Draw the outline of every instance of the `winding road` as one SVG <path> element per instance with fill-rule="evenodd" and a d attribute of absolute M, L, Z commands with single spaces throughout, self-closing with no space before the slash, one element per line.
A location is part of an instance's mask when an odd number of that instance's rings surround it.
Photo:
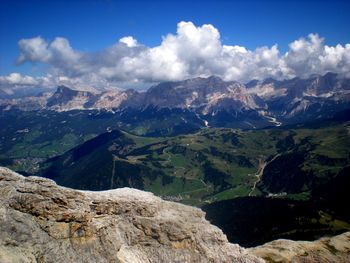
<path fill-rule="evenodd" d="M 269 162 L 266 162 L 266 160 L 259 159 L 259 164 L 258 169 L 255 175 L 257 178 L 257 180 L 255 181 L 253 186 L 252 189 L 248 195 L 248 196 L 252 196 L 254 191 L 255 191 L 257 183 L 261 181 L 261 178 L 263 174 L 264 170 L 266 166 L 267 165 L 273 161 L 278 157 L 280 156 L 280 154 L 276 154 Z"/>

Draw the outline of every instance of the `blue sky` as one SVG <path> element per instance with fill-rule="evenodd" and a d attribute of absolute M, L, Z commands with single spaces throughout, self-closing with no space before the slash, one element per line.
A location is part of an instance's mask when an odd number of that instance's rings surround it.
<path fill-rule="evenodd" d="M 176 34 L 177 24 L 181 21 L 190 21 L 195 25 L 212 24 L 220 33 L 222 44 L 243 46 L 253 51 L 256 47 L 278 45 L 279 50 L 282 54 L 288 50 L 288 44 L 301 37 L 307 37 L 309 33 L 316 33 L 325 38 L 327 45 L 334 46 L 339 43 L 343 45 L 350 42 L 350 1 L 324 1 L 309 0 L 279 1 L 275 0 L 267 1 L 260 0 L 232 1 L 215 0 L 187 1 L 180 0 L 176 1 L 116 1 L 108 0 L 102 1 L 76 0 L 26 1 L 7 0 L 1 1 L 0 16 L 0 75 L 6 75 L 15 72 L 36 76 L 44 73 L 48 65 L 44 63 L 39 63 L 35 66 L 28 62 L 18 65 L 14 62 L 19 55 L 18 40 L 40 36 L 49 42 L 58 37 L 62 37 L 68 40 L 73 49 L 85 52 L 92 52 L 104 49 L 114 44 L 123 36 L 133 36 L 140 43 L 149 47 L 159 46 L 163 37 L 169 33 Z"/>

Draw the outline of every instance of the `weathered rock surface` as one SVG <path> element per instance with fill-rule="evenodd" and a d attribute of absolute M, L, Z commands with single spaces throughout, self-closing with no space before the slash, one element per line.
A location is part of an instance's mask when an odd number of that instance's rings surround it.
<path fill-rule="evenodd" d="M 346 263 L 350 262 L 350 232 L 347 232 L 331 238 L 323 238 L 313 242 L 303 241 L 277 240 L 270 242 L 258 247 L 249 249 L 251 253 L 263 258 L 268 262 L 287 262 L 300 263 L 329 262 Z"/>
<path fill-rule="evenodd" d="M 74 190 L 57 186 L 53 181 L 38 177 L 24 177 L 5 168 L 0 168 L 0 263 L 19 262 L 54 262 L 59 263 L 76 262 L 123 262 L 127 263 L 176 262 L 264 262 L 260 259 L 247 253 L 245 249 L 229 243 L 222 231 L 205 220 L 203 212 L 199 209 L 163 200 L 150 193 L 127 188 L 101 192 L 87 192 Z"/>
<path fill-rule="evenodd" d="M 324 238 L 314 242 L 281 240 L 277 240 L 255 248 L 245 249 L 229 243 L 222 231 L 205 220 L 203 212 L 199 209 L 163 200 L 150 193 L 128 188 L 99 192 L 80 191 L 58 186 L 51 180 L 38 177 L 24 177 L 6 168 L 0 167 L 0 263 L 56 262 L 61 263 L 72 262 L 76 263 L 103 262 L 119 263 L 188 262 L 265 262 L 297 262 L 350 262 L 350 232 L 330 238 Z"/>

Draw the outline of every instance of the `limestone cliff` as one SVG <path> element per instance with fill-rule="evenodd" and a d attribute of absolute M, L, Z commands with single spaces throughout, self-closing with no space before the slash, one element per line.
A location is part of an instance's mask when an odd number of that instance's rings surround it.
<path fill-rule="evenodd" d="M 160 263 L 213 262 L 217 263 L 240 262 L 244 263 L 267 262 L 345 262 L 350 262 L 350 232 L 331 238 L 324 238 L 313 242 L 282 240 L 277 240 L 255 248 L 247 249 L 229 243 L 222 231 L 205 220 L 203 211 L 196 208 L 162 200 L 150 193 L 127 188 L 98 192 L 79 191 L 58 186 L 51 180 L 38 177 L 24 177 L 5 168 L 0 167 L 0 263 L 50 263 L 87 263 L 91 262 L 126 263 Z"/>
<path fill-rule="evenodd" d="M 350 262 L 350 231 L 337 236 L 329 238 L 322 238 L 316 241 L 311 242 L 305 241 L 277 240 L 270 242 L 258 247 L 249 249 L 251 253 L 263 258 L 268 262 L 284 262 L 303 263 L 328 262 L 346 263 Z"/>
<path fill-rule="evenodd" d="M 161 262 L 264 262 L 257 257 L 247 254 L 247 250 L 229 243 L 222 231 L 205 220 L 203 212 L 199 209 L 163 200 L 150 193 L 128 188 L 99 192 L 78 191 L 58 186 L 52 181 L 38 177 L 24 177 L 5 168 L 0 168 L 0 263 L 25 262 L 53 262 L 57 263 L 102 262 L 144 263 Z"/>

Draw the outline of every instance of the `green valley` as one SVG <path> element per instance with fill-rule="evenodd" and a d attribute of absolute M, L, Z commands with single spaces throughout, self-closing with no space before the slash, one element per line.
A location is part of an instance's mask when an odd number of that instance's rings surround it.
<path fill-rule="evenodd" d="M 350 143 L 348 131 L 349 124 L 342 124 L 329 127 L 314 129 L 307 128 L 289 129 L 268 129 L 256 131 L 247 131 L 218 128 L 207 128 L 193 134 L 159 138 L 141 137 L 124 132 L 113 131 L 99 136 L 69 151 L 62 155 L 49 160 L 43 164 L 43 175 L 54 178 L 59 183 L 76 188 L 100 190 L 126 186 L 131 186 L 151 191 L 158 195 L 168 198 L 174 198 L 184 202 L 198 205 L 226 199 L 230 199 L 242 196 L 266 196 L 270 195 L 281 196 L 289 195 L 293 199 L 307 198 L 312 189 L 329 181 L 343 168 L 349 164 L 349 151 Z M 111 181 L 111 177 L 118 178 L 112 184 L 106 183 Z M 85 153 L 76 157 L 78 151 Z M 90 148 L 93 143 L 97 148 Z M 126 182 L 124 176 L 130 177 Z"/>

